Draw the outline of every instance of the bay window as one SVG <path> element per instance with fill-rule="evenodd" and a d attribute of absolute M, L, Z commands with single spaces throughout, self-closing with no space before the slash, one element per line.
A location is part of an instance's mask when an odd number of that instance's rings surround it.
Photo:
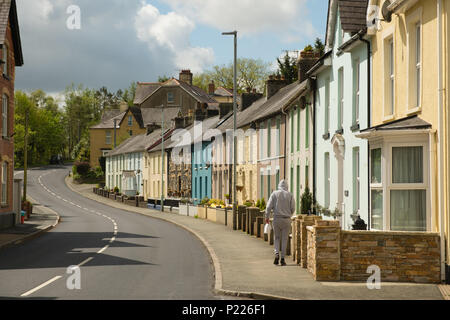
<path fill-rule="evenodd" d="M 371 189 L 371 228 L 378 230 L 405 231 L 425 231 L 429 230 L 428 185 L 428 143 L 388 142 L 379 146 L 372 147 L 370 155 Z"/>

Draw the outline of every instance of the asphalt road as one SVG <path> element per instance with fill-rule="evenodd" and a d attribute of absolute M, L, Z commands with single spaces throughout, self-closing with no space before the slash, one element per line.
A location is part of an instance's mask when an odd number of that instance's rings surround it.
<path fill-rule="evenodd" d="M 29 170 L 28 193 L 33 199 L 57 212 L 61 217 L 61 222 L 55 229 L 32 241 L 0 251 L 0 298 L 43 299 L 112 299 L 187 300 L 210 299 L 221 299 L 213 295 L 213 270 L 209 255 L 201 242 L 187 231 L 169 223 L 116 209 L 79 196 L 66 187 L 64 180 L 71 168 L 63 166 Z M 77 284 L 75 276 L 77 272 L 67 272 L 70 266 L 79 266 L 80 289 L 76 288 Z"/>

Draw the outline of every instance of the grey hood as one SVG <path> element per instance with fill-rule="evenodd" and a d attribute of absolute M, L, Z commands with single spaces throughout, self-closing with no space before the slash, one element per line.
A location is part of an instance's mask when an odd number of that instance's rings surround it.
<path fill-rule="evenodd" d="M 281 190 L 285 191 L 289 191 L 288 188 L 288 183 L 284 180 L 280 181 L 280 182 L 278 186 L 278 189 Z"/>

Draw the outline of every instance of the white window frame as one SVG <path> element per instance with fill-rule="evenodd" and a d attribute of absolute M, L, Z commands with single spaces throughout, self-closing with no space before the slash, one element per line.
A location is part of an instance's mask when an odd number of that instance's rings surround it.
<path fill-rule="evenodd" d="M 330 87 L 330 79 L 328 76 L 325 81 L 325 130 L 324 134 L 326 134 L 330 132 Z"/>
<path fill-rule="evenodd" d="M 361 76 L 360 69 L 361 65 L 359 57 L 354 60 L 354 84 L 353 82 L 354 88 L 353 94 L 354 104 L 354 115 L 353 120 L 354 124 L 359 124 L 360 110 L 360 74 Z"/>
<path fill-rule="evenodd" d="M 388 231 L 391 230 L 390 195 L 392 190 L 426 190 L 426 230 L 427 232 L 431 231 L 431 212 L 430 171 L 430 159 L 429 161 L 430 152 L 428 138 L 424 133 L 423 135 L 405 136 L 386 138 L 384 140 L 371 144 L 371 150 L 376 149 L 381 149 L 381 170 L 382 182 L 378 184 L 372 184 L 370 181 L 370 190 L 383 190 L 383 224 L 384 230 Z M 416 183 L 406 184 L 392 183 L 392 148 L 397 147 L 423 147 L 423 183 Z M 372 198 L 369 204 L 370 212 L 370 216 L 372 216 L 371 210 L 372 208 L 371 204 Z M 369 165 L 369 170 L 371 170 L 371 165 Z"/>
<path fill-rule="evenodd" d="M 9 98 L 7 94 L 3 94 L 2 99 L 2 136 L 4 137 L 8 137 L 8 116 L 9 102 Z"/>
<path fill-rule="evenodd" d="M 422 8 L 420 7 L 413 12 L 408 14 L 406 18 L 408 63 L 407 72 L 407 115 L 412 114 L 421 110 L 422 103 L 423 81 L 423 36 L 422 13 Z"/>
<path fill-rule="evenodd" d="M 112 132 L 110 131 L 106 131 L 105 134 L 105 144 L 108 145 L 112 145 Z"/>
<path fill-rule="evenodd" d="M 2 163 L 2 185 L 1 204 L 4 206 L 8 204 L 8 173 L 9 175 L 8 168 L 8 164 L 6 161 Z"/>
<path fill-rule="evenodd" d="M 175 103 L 175 94 L 172 92 L 168 92 L 167 95 L 167 101 L 170 105 L 171 104 Z"/>
<path fill-rule="evenodd" d="M 8 60 L 9 50 L 7 43 L 3 44 L 3 63 L 4 61 L 3 68 L 3 74 L 7 76 L 9 76 L 9 58 Z"/>
<path fill-rule="evenodd" d="M 344 84 L 345 78 L 344 71 L 344 67 L 342 67 L 338 69 L 338 130 L 343 129 L 344 127 L 344 103 L 345 105 L 344 99 L 344 95 L 345 91 Z"/>

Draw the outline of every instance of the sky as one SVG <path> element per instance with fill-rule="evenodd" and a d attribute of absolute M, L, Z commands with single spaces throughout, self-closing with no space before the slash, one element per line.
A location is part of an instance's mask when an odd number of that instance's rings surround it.
<path fill-rule="evenodd" d="M 29 91 L 40 89 L 56 96 L 72 83 L 95 89 L 105 86 L 112 91 L 127 88 L 132 81 L 153 82 L 163 75 L 177 77 L 181 69 L 190 69 L 195 74 L 209 69 L 215 65 L 224 65 L 233 61 L 233 37 L 220 35 L 225 31 L 238 30 L 238 57 L 260 59 L 275 65 L 276 58 L 283 54 L 283 50 L 300 50 L 319 37 L 324 40 L 328 0 L 322 0 L 94 0 L 17 0 L 19 22 L 25 65 L 16 69 L 16 89 Z"/>

